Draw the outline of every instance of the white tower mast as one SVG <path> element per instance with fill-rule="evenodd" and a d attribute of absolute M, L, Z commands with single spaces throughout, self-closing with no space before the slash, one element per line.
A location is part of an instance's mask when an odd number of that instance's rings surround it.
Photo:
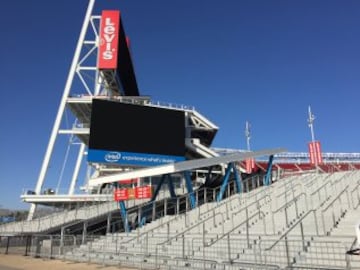
<path fill-rule="evenodd" d="M 308 110 L 309 117 L 308 120 L 308 124 L 310 128 L 311 134 L 311 138 L 313 143 L 315 140 L 314 129 L 313 125 L 315 118 L 316 117 L 312 114 L 311 109 L 311 108 L 309 105 Z"/>
<path fill-rule="evenodd" d="M 86 35 L 90 24 L 95 30 L 92 13 L 95 4 L 95 0 L 89 0 L 87 9 L 73 58 L 64 89 L 62 97 L 57 114 L 50 137 L 40 172 L 35 189 L 35 192 L 38 196 L 41 192 L 45 179 L 56 140 L 59 134 L 64 133 L 70 134 L 60 130 L 67 103 L 75 77 L 77 74 L 85 86 L 85 88 L 89 94 L 92 94 L 90 88 L 85 85 L 86 83 L 82 75 L 82 71 L 86 69 L 82 67 L 85 60 L 90 54 L 89 52 L 83 56 L 81 56 L 85 43 L 89 46 L 93 46 L 90 52 L 94 51 L 97 46 L 96 41 L 90 42 L 86 41 Z M 28 215 L 28 220 L 32 219 L 36 209 L 36 204 L 32 203 Z M 84 150 L 84 146 L 80 146 L 79 156 L 82 157 Z M 73 193 L 75 183 L 71 183 L 70 193 Z M 86 70 L 96 70 L 96 67 L 87 68 Z M 77 178 L 77 171 L 74 175 L 74 179 Z M 95 83 L 99 80 L 95 79 Z M 99 85 L 95 85 L 95 89 Z"/>
<path fill-rule="evenodd" d="M 246 120 L 245 135 L 247 143 L 247 151 L 250 151 L 250 141 L 251 137 L 250 130 L 250 123 L 247 121 Z"/>

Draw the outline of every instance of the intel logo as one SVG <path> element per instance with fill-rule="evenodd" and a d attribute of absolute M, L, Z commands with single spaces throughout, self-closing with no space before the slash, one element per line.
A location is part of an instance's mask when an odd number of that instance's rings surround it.
<path fill-rule="evenodd" d="M 107 162 L 115 162 L 119 161 L 121 157 L 121 153 L 117 152 L 110 152 L 106 154 L 105 157 L 104 157 Z"/>

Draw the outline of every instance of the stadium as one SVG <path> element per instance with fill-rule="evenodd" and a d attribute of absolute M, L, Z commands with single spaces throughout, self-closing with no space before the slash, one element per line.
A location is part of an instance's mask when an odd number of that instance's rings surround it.
<path fill-rule="evenodd" d="M 219 128 L 215 123 L 190 106 L 161 103 L 142 95 L 138 87 L 128 39 L 118 10 L 104 10 L 99 14 L 93 14 L 95 0 L 90 0 L 62 97 L 35 188 L 21 193 L 21 199 L 31 205 L 27 220 L 0 225 L 0 251 L 7 253 L 15 250 L 25 255 L 140 269 L 317 269 L 360 269 L 356 231 L 360 199 L 360 153 L 324 153 L 313 135 L 313 116 L 309 107 L 309 123 L 312 135 L 308 153 L 292 153 L 283 148 L 250 151 L 250 130 L 246 128 L 247 150 L 216 148 L 211 146 Z M 56 188 L 45 188 L 51 159 L 59 155 L 55 146 L 59 140 L 67 140 L 63 164 L 58 168 L 68 183 L 68 189 L 64 193 Z M 38 207 L 49 207 L 54 212 L 45 216 L 38 216 Z"/>

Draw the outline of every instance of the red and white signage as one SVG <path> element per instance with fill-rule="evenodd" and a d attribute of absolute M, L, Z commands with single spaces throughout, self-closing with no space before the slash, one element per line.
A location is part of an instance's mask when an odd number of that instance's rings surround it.
<path fill-rule="evenodd" d="M 319 141 L 315 141 L 313 142 L 309 142 L 308 147 L 309 147 L 309 151 L 310 163 L 314 165 L 318 165 L 323 163 L 321 148 L 321 145 Z"/>
<path fill-rule="evenodd" d="M 152 196 L 152 187 L 150 186 L 144 186 L 140 187 L 136 187 L 135 190 L 135 197 L 138 199 L 144 199 L 151 198 Z"/>
<path fill-rule="evenodd" d="M 142 187 L 128 188 L 119 188 L 114 190 L 114 200 L 117 201 L 121 201 L 135 199 L 144 199 L 151 198 L 152 196 L 152 187 L 150 186 L 140 186 Z"/>
<path fill-rule="evenodd" d="M 246 169 L 246 173 L 251 174 L 249 173 L 253 173 L 252 172 L 255 167 L 255 162 L 254 158 L 249 158 L 251 159 L 246 159 L 245 162 Z"/>
<path fill-rule="evenodd" d="M 129 199 L 129 195 L 128 190 L 127 188 L 121 188 L 119 189 L 115 189 L 114 192 L 114 200 L 117 201 L 122 201 L 127 200 Z"/>
<path fill-rule="evenodd" d="M 98 57 L 98 69 L 116 69 L 117 67 L 118 45 L 119 35 L 120 15 L 120 11 L 114 10 L 103 10 L 102 13 L 100 27 L 99 39 L 100 43 L 99 42 Z"/>

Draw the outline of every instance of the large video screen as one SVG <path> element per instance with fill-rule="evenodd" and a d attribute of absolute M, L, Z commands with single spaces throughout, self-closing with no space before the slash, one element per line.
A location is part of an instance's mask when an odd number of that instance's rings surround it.
<path fill-rule="evenodd" d="M 95 162 L 126 164 L 149 166 L 180 161 L 185 159 L 185 115 L 183 111 L 172 110 L 160 108 L 122 103 L 114 101 L 110 101 L 94 99 L 92 105 L 90 133 L 88 157 L 88 161 Z"/>

